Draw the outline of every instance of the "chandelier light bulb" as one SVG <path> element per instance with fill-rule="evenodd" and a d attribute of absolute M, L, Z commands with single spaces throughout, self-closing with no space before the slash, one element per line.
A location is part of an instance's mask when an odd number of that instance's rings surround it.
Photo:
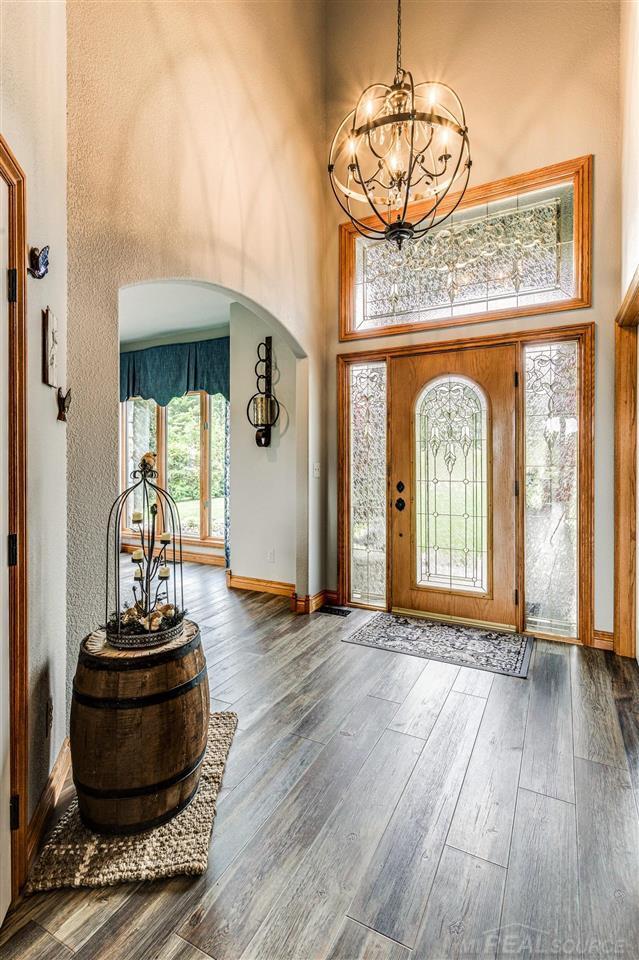
<path fill-rule="evenodd" d="M 412 74 L 401 66 L 401 0 L 398 0 L 398 41 L 395 79 L 392 84 L 373 83 L 363 91 L 355 106 L 338 127 L 330 148 L 328 172 L 335 197 L 359 233 L 368 238 L 393 240 L 400 248 L 404 241 L 422 236 L 448 218 L 461 201 L 469 180 L 471 165 L 468 131 L 462 104 L 455 92 L 441 81 L 414 82 Z"/>

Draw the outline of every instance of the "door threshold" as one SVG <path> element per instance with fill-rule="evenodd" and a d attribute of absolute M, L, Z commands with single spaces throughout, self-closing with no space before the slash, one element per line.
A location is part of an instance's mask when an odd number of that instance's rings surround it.
<path fill-rule="evenodd" d="M 459 617 L 397 607 L 392 607 L 391 612 L 396 614 L 434 620 L 441 622 L 477 627 L 496 630 L 503 632 L 513 633 L 517 632 L 516 627 L 510 624 L 505 624 Z"/>

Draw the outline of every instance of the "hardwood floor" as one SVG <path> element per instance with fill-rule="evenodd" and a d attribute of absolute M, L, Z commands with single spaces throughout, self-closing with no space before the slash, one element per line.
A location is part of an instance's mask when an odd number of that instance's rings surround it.
<path fill-rule="evenodd" d="M 634 960 L 639 956 L 639 749 L 637 664 L 597 651 L 538 641 L 527 681 L 339 642 L 371 615 L 356 609 L 348 617 L 292 615 L 284 598 L 227 590 L 222 569 L 188 564 L 184 578 L 190 616 L 202 626 L 215 710 L 234 709 L 240 719 L 218 803 L 208 870 L 204 876 L 94 890 L 61 891 L 24 898 L 9 915 L 0 933 L 0 958 L 32 960 L 411 960 L 481 957 L 611 957 Z"/>

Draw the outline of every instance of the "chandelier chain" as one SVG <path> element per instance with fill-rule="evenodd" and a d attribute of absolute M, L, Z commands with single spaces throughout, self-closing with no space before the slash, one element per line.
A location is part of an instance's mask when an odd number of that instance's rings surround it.
<path fill-rule="evenodd" d="M 396 78 L 398 82 L 401 74 L 401 0 L 397 0 L 397 39 L 396 62 Z"/>

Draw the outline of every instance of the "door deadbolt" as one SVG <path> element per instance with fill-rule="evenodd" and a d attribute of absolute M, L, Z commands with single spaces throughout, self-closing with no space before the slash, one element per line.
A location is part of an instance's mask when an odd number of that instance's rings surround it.
<path fill-rule="evenodd" d="M 397 483 L 396 488 L 399 493 L 402 493 L 405 488 L 404 484 L 401 480 Z"/>

